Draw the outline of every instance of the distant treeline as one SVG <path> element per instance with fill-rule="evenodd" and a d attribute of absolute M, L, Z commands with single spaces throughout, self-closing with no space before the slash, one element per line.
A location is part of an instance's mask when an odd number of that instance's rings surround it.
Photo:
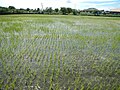
<path fill-rule="evenodd" d="M 10 14 L 42 14 L 57 15 L 80 15 L 95 16 L 120 16 L 120 12 L 113 12 L 109 11 L 99 10 L 95 8 L 90 8 L 82 10 L 79 10 L 70 8 L 62 7 L 59 9 L 58 8 L 52 9 L 52 7 L 48 7 L 45 9 L 39 9 L 41 8 L 33 9 L 28 8 L 26 9 L 22 9 L 24 8 L 17 9 L 13 6 L 5 7 L 1 7 L 0 5 L 0 13 L 1 15 Z"/>

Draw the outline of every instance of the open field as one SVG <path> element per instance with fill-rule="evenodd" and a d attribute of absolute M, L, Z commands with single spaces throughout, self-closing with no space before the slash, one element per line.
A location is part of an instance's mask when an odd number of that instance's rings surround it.
<path fill-rule="evenodd" d="M 0 16 L 0 89 L 3 90 L 62 90 L 120 90 L 120 18 L 102 17 L 96 17 L 74 16 L 64 16 L 56 15 L 58 16 L 38 15 L 8 15 L 4 16 Z"/>

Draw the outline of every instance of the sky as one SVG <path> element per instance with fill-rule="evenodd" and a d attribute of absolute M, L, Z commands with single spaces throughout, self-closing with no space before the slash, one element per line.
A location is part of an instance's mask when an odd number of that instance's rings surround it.
<path fill-rule="evenodd" d="M 33 9 L 38 8 L 42 8 L 41 3 L 42 3 L 44 9 L 47 7 L 52 7 L 53 9 L 63 7 L 70 7 L 74 9 L 79 9 L 81 10 L 89 8 L 96 8 L 100 10 L 108 10 L 118 8 L 120 8 L 120 0 L 0 0 L 0 6 L 6 7 L 11 6 L 15 6 L 15 8 L 25 8 L 23 9 L 29 8 Z"/>

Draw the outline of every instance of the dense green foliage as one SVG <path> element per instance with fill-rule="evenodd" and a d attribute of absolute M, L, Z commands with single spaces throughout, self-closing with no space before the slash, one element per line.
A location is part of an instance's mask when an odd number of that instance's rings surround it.
<path fill-rule="evenodd" d="M 26 8 L 28 9 L 22 9 L 24 8 L 17 9 L 13 6 L 9 6 L 8 8 L 6 7 L 1 7 L 0 5 L 0 15 L 3 14 L 1 15 L 8 14 L 42 14 L 57 15 L 77 15 L 92 16 L 107 16 L 120 17 L 120 12 L 113 12 L 109 11 L 99 10 L 95 8 L 90 8 L 82 10 L 73 9 L 68 7 L 69 8 L 63 7 L 62 6 L 59 10 L 58 8 L 52 9 L 52 7 L 46 7 L 46 9 L 41 8 L 40 10 L 40 8 L 34 9 Z"/>
<path fill-rule="evenodd" d="M 102 17 L 88 17 L 83 16 L 79 17 L 75 16 L 65 16 L 55 15 L 57 16 L 49 15 L 51 16 L 45 15 L 9 15 L 5 16 L 0 16 L 0 89 L 3 90 L 62 90 L 120 90 L 120 18 Z"/>

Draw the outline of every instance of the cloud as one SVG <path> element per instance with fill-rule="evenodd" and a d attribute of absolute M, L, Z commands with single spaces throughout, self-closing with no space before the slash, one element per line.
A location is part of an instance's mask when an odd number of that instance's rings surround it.
<path fill-rule="evenodd" d="M 7 7 L 11 5 L 15 6 L 17 8 L 34 8 L 32 9 L 37 8 L 41 8 L 41 3 L 43 3 L 43 6 L 44 8 L 49 7 L 56 8 L 65 7 L 69 7 L 79 9 L 84 9 L 92 7 L 100 9 L 107 9 L 116 8 L 120 8 L 120 0 L 0 0 L 0 5 L 3 6 Z"/>
<path fill-rule="evenodd" d="M 84 5 L 82 6 L 84 9 L 85 6 L 89 8 L 90 7 L 92 6 L 93 7 L 100 9 L 111 10 L 109 9 L 120 7 L 120 1 L 116 0 L 91 0 L 93 1 L 87 0 L 83 0 L 85 1 L 81 1 L 81 5 Z"/>
<path fill-rule="evenodd" d="M 71 1 L 69 0 L 65 1 L 68 3 L 71 3 Z"/>
<path fill-rule="evenodd" d="M 91 8 L 91 7 L 98 8 L 98 9 L 105 9 L 105 10 L 110 10 L 111 8 L 119 8 L 120 7 L 120 0 L 71 0 L 71 3 L 75 5 L 73 5 L 76 9 L 86 9 L 86 8 Z M 76 6 L 75 6 L 76 5 Z"/>

